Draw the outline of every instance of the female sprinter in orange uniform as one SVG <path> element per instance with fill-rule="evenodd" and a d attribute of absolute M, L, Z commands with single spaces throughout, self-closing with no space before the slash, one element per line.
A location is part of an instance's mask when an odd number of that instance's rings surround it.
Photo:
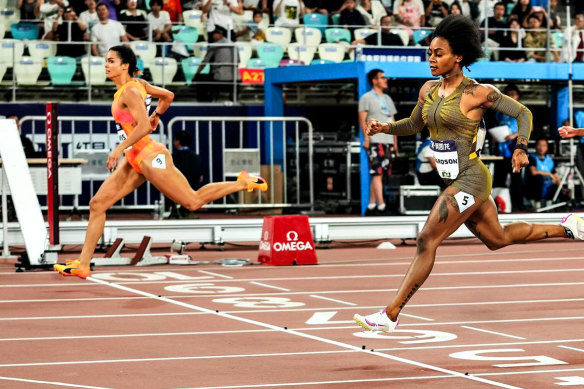
<path fill-rule="evenodd" d="M 137 72 L 135 55 L 131 49 L 124 46 L 114 46 L 106 54 L 106 76 L 116 84 L 117 89 L 112 106 L 112 114 L 117 126 L 120 142 L 107 158 L 107 168 L 113 173 L 106 179 L 90 202 L 90 216 L 84 245 L 79 259 L 63 265 L 54 265 L 55 270 L 64 275 L 85 278 L 90 275 L 90 263 L 96 245 L 103 232 L 106 218 L 106 212 L 112 205 L 136 189 L 147 180 L 173 201 L 192 211 L 200 208 L 207 203 L 238 191 L 259 189 L 263 191 L 267 191 L 267 183 L 262 177 L 254 177 L 242 170 L 236 181 L 230 182 L 211 183 L 194 192 L 187 180 L 174 165 L 171 155 L 164 145 L 153 140 L 149 135 L 157 127 L 160 117 L 169 107 L 174 97 L 173 93 L 165 89 L 153 86 L 145 81 L 133 77 Z M 145 101 L 150 96 L 160 99 L 156 109 L 149 118 Z M 123 152 L 126 158 L 120 161 Z"/>
<path fill-rule="evenodd" d="M 368 123 L 369 136 L 381 132 L 396 135 L 411 135 L 421 131 L 426 124 L 429 128 L 437 169 L 447 186 L 434 205 L 422 230 L 416 240 L 417 252 L 395 296 L 385 309 L 367 316 L 355 314 L 354 319 L 363 328 L 370 330 L 392 331 L 397 326 L 399 313 L 428 277 L 434 264 L 437 247 L 464 223 L 491 251 L 513 244 L 535 241 L 546 238 L 563 237 L 584 239 L 584 221 L 571 213 L 557 225 L 535 224 L 516 222 L 503 227 L 499 224 L 496 205 L 490 195 L 492 189 L 490 172 L 477 156 L 477 132 L 480 121 L 487 109 L 493 109 L 518 119 L 518 133 L 517 144 L 512 157 L 513 173 L 528 165 L 526 151 L 532 124 L 532 115 L 526 107 L 501 93 L 493 86 L 480 84 L 464 76 L 462 68 L 470 65 L 483 55 L 478 31 L 471 20 L 461 15 L 450 15 L 440 22 L 433 34 L 428 53 L 430 69 L 433 76 L 442 76 L 439 80 L 426 82 L 419 93 L 419 100 L 410 117 L 394 123 L 383 123 L 373 120 Z"/>

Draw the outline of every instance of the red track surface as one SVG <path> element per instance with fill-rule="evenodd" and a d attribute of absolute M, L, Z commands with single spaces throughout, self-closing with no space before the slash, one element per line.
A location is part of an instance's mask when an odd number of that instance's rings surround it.
<path fill-rule="evenodd" d="M 403 312 L 397 333 L 373 335 L 362 331 L 350 320 L 355 312 L 367 314 L 385 305 L 393 295 L 415 251 L 415 246 L 401 246 L 394 250 L 379 250 L 369 247 L 318 250 L 318 266 L 286 267 L 252 266 L 236 268 L 217 265 L 99 268 L 92 273 L 94 280 L 66 279 L 52 272 L 15 273 L 7 264 L 0 270 L 0 388 L 32 389 L 64 387 L 134 389 L 167 388 L 244 388 L 267 387 L 307 388 L 490 388 L 531 388 L 584 387 L 584 259 L 582 242 L 557 241 L 509 247 L 493 253 L 473 241 L 444 244 L 439 250 L 433 273 Z M 215 260 L 223 257 L 255 259 L 256 251 L 191 251 L 196 260 Z"/>

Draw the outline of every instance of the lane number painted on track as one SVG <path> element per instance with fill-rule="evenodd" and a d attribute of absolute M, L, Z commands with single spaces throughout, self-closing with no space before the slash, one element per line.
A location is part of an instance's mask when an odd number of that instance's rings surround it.
<path fill-rule="evenodd" d="M 493 364 L 494 367 L 507 368 L 556 365 L 569 364 L 566 362 L 542 355 L 534 356 L 497 356 L 497 354 L 506 353 L 522 353 L 526 351 L 522 349 L 489 349 L 487 350 L 474 350 L 458 352 L 450 354 L 450 357 L 458 359 L 478 361 L 530 361 L 532 362 L 514 363 Z M 496 354 L 494 355 L 481 355 L 483 354 Z"/>
<path fill-rule="evenodd" d="M 166 286 L 164 289 L 171 292 L 194 294 L 223 293 L 222 294 L 238 293 L 246 290 L 240 287 L 230 286 L 218 286 L 211 283 L 200 283 L 198 284 L 179 284 Z"/>
<path fill-rule="evenodd" d="M 232 304 L 236 307 L 243 308 L 290 308 L 303 306 L 306 304 L 299 302 L 294 302 L 287 298 L 279 297 L 232 297 L 230 298 L 222 298 L 214 299 L 213 302 L 227 304 Z"/>
<path fill-rule="evenodd" d="M 171 280 L 188 281 L 199 281 L 212 279 L 212 276 L 198 276 L 194 277 L 174 272 L 154 272 L 150 273 L 144 272 L 121 272 L 117 273 L 99 273 L 91 275 L 94 277 L 105 281 L 116 282 L 146 281 L 161 281 L 169 279 Z"/>
<path fill-rule="evenodd" d="M 458 338 L 455 334 L 440 331 L 428 330 L 397 329 L 390 333 L 386 333 L 379 331 L 364 331 L 353 333 L 354 336 L 362 338 L 396 340 L 403 344 L 417 344 L 426 343 L 447 342 Z"/>

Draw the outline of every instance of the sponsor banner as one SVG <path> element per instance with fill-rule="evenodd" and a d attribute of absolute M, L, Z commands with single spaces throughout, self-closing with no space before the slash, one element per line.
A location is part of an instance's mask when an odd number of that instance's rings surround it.
<path fill-rule="evenodd" d="M 313 239 L 307 216 L 296 215 L 294 216 L 268 216 L 264 218 L 261 240 L 259 246 L 258 259 L 262 264 L 277 265 L 290 265 L 317 264 L 317 261 Z"/>

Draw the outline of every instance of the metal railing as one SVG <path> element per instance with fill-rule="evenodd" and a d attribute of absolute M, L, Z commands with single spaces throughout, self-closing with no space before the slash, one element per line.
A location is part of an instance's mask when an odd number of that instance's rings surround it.
<path fill-rule="evenodd" d="M 242 170 L 260 170 L 253 172 L 265 174 L 269 184 L 269 189 L 266 198 L 259 196 L 250 203 L 241 203 L 241 197 L 238 204 L 228 203 L 228 199 L 224 198 L 205 207 L 212 208 L 280 208 L 293 207 L 314 209 L 313 152 L 313 127 L 310 121 L 302 117 L 191 117 L 182 116 L 171 119 L 168 124 L 169 144 L 172 144 L 171 134 L 179 130 L 190 132 L 193 136 L 196 152 L 206 164 L 208 181 L 226 180 L 234 174 L 226 168 L 238 167 Z M 258 152 L 260 167 L 251 160 L 249 164 L 245 159 L 230 161 L 225 160 L 225 151 L 232 149 L 247 150 L 251 153 Z M 308 179 L 301 173 L 303 166 L 307 167 Z M 278 177 L 281 173 L 282 188 L 277 187 Z M 212 147 L 219 141 L 222 147 Z M 282 196 L 277 194 L 281 188 Z"/>

